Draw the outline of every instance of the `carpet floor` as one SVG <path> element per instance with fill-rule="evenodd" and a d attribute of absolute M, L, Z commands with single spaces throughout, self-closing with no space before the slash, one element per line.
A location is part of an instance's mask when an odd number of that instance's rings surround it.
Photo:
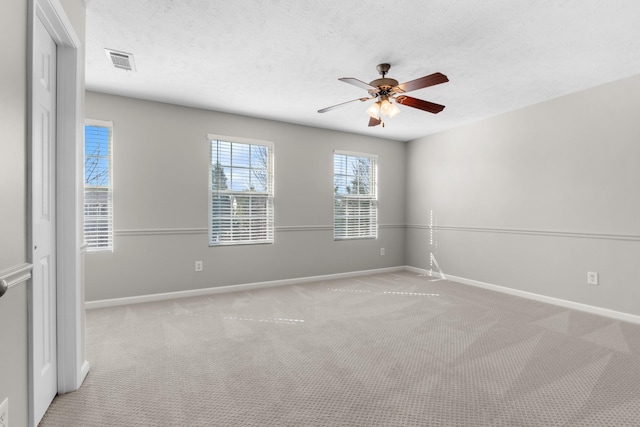
<path fill-rule="evenodd" d="M 92 369 L 79 391 L 56 397 L 40 426 L 390 426 L 640 426 L 640 326 L 503 294 L 404 272 L 345 279 L 93 310 L 87 311 L 87 350 Z"/>

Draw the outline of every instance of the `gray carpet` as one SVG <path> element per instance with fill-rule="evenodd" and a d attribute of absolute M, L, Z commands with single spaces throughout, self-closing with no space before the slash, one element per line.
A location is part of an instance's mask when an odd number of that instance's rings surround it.
<path fill-rule="evenodd" d="M 404 272 L 363 277 L 87 311 L 87 348 L 92 369 L 80 391 L 56 397 L 40 426 L 508 426 L 640 426 L 640 326 L 445 281 Z"/>

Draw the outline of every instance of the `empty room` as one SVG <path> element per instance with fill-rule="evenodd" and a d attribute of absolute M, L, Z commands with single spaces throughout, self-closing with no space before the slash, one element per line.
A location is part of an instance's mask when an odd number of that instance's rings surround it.
<path fill-rule="evenodd" d="M 640 3 L 629 0 L 599 1 L 340 1 L 14 0 L 0 4 L 3 62 L 0 72 L 0 216 L 0 426 L 631 426 L 640 424 L 640 31 Z"/>

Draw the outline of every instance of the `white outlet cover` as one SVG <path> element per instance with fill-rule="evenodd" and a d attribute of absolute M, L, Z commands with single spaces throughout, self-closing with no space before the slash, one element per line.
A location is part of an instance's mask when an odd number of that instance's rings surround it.
<path fill-rule="evenodd" d="M 598 285 L 599 283 L 599 276 L 597 272 L 588 272 L 587 275 L 587 283 L 593 285 Z"/>

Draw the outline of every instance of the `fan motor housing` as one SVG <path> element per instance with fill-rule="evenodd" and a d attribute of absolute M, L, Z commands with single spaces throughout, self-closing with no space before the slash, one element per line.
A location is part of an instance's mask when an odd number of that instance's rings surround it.
<path fill-rule="evenodd" d="M 394 87 L 398 85 L 398 81 L 394 79 L 388 78 L 380 78 L 372 81 L 369 84 L 374 87 L 378 89 L 378 90 L 372 92 L 374 92 L 387 91 Z M 371 92 L 373 91 L 368 91 Z"/>

